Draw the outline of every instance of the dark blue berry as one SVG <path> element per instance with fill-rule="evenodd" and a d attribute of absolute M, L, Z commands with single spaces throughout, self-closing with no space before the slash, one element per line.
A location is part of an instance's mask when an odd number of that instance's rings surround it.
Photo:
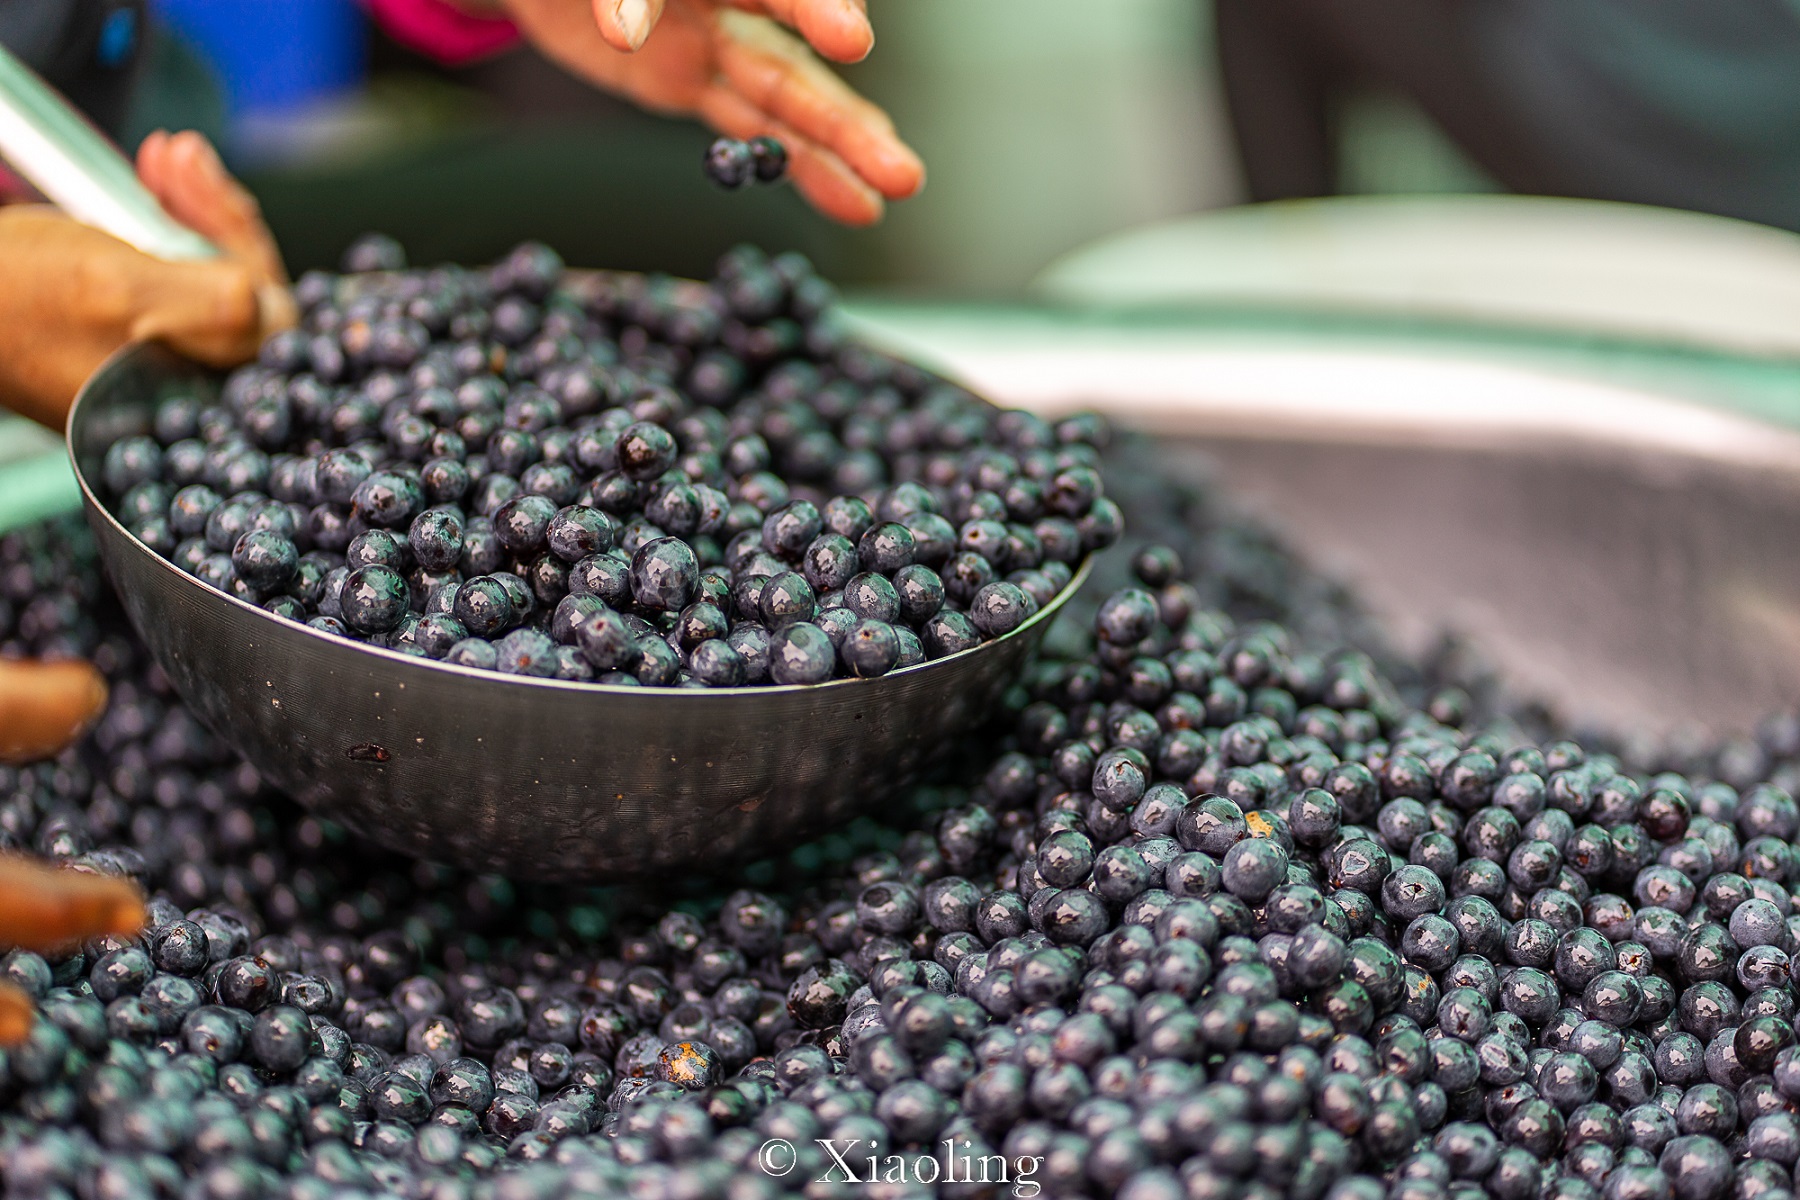
<path fill-rule="evenodd" d="M 754 177 L 760 183 L 772 183 L 784 177 L 788 166 L 788 154 L 782 143 L 773 138 L 764 136 L 750 139 L 748 146 L 753 165 Z M 713 156 L 709 152 L 708 163 L 710 175 L 713 162 Z"/>
<path fill-rule="evenodd" d="M 768 647 L 770 678 L 777 684 L 808 684 L 824 682 L 832 677 L 836 656 L 828 636 L 818 626 L 804 621 L 796 621 L 779 628 L 770 637 Z"/>
<path fill-rule="evenodd" d="M 708 145 L 703 162 L 706 175 L 715 185 L 728 190 L 737 190 L 757 177 L 758 160 L 750 145 L 742 140 L 720 137 Z"/>

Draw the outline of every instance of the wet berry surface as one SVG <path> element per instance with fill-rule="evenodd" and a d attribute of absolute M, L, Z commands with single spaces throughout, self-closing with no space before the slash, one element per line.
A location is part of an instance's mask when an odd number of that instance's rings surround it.
<path fill-rule="evenodd" d="M 404 653 L 515 674 L 655 686 L 734 686 L 869 677 L 970 648 L 1015 630 L 1065 589 L 1082 558 L 1115 542 L 1123 522 L 1096 469 L 1107 430 L 1083 416 L 1055 422 L 997 409 L 960 387 L 847 339 L 830 288 L 802 258 L 734 250 L 709 285 L 643 276 L 569 274 L 548 248 L 526 244 L 491 268 L 400 271 L 391 245 L 376 255 L 363 243 L 347 259 L 384 270 L 302 279 L 303 326 L 269 341 L 259 362 L 231 374 L 216 402 L 177 394 L 160 403 L 152 434 L 118 441 L 106 455 L 101 480 L 123 522 L 144 542 L 208 584 L 295 622 Z M 707 604 L 712 637 L 685 635 L 695 603 Z M 624 623 L 617 629 L 587 636 L 604 612 Z M 770 643 L 772 653 L 744 653 L 744 642 Z"/>
<path fill-rule="evenodd" d="M 1512 706 L 1454 651 L 1412 664 L 1390 655 L 1350 601 L 1206 498 L 1160 480 L 1145 446 L 1126 438 L 1098 459 L 1136 540 L 1107 554 L 1001 718 L 905 803 L 771 860 L 649 891 L 554 888 L 462 874 L 369 851 L 272 793 L 198 726 L 117 619 L 80 526 L 57 522 L 0 538 L 0 653 L 89 655 L 113 680 L 113 702 L 90 736 L 54 762 L 0 770 L 0 843 L 138 880 L 153 895 L 151 928 L 58 958 L 13 952 L 0 969 L 38 998 L 43 1019 L 0 1068 L 0 1163 L 9 1195 L 95 1197 L 979 1196 L 1688 1200 L 1791 1197 L 1800 1149 L 1800 1051 L 1795 1048 L 1800 721 L 1772 719 L 1755 739 L 1709 748 L 1567 737 L 1539 711 Z M 495 622 L 487 652 L 529 671 L 562 661 L 558 617 L 593 670 L 629 671 L 643 658 L 641 585 L 687 670 L 729 684 L 749 669 L 726 604 L 756 608 L 762 669 L 807 675 L 826 654 L 877 671 L 894 651 L 882 629 L 950 639 L 1006 622 L 1020 601 L 974 571 L 935 573 L 969 628 L 905 562 L 907 539 L 984 557 L 993 532 L 824 495 L 809 515 L 760 479 L 756 544 L 784 568 L 685 592 L 680 554 L 595 568 L 543 628 L 493 619 L 515 601 L 505 544 L 586 547 L 591 525 L 526 505 L 481 530 L 485 579 L 420 621 Z M 311 457 L 322 506 L 348 506 L 335 621 L 369 628 L 388 620 L 395 523 L 436 484 L 336 447 Z M 253 505 L 217 519 L 226 493 L 149 495 L 180 437 L 118 454 L 109 484 L 240 570 L 270 577 L 287 559 L 247 533 L 284 531 Z M 659 472 L 669 447 L 643 429 L 617 458 Z M 850 617 L 793 620 L 834 592 Z M 1048 491 L 1077 504 L 1094 482 L 1077 476 Z M 378 520 L 349 533 L 359 494 Z"/>
<path fill-rule="evenodd" d="M 726 190 L 736 190 L 750 183 L 776 183 L 786 176 L 789 163 L 787 151 L 781 142 L 771 137 L 757 137 L 748 141 L 722 137 L 709 144 L 703 159 L 704 172 L 711 182 Z"/>

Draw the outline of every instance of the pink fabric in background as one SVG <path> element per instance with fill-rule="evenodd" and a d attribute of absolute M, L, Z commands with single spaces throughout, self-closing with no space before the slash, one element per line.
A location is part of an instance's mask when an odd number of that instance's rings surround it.
<path fill-rule="evenodd" d="M 447 0 L 362 0 L 369 13 L 391 37 L 451 67 L 493 54 L 514 44 L 519 37 L 516 27 L 509 20 L 474 16 L 452 6 Z"/>

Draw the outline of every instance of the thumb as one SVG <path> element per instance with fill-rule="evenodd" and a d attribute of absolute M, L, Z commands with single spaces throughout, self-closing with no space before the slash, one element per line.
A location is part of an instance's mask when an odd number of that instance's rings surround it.
<path fill-rule="evenodd" d="M 278 285 L 262 284 L 250 268 L 236 260 L 219 259 L 195 262 L 147 262 L 136 281 L 136 315 L 128 334 L 134 340 L 161 340 L 184 354 L 215 366 L 230 366 L 254 357 L 264 334 L 293 323 L 292 301 Z"/>
<path fill-rule="evenodd" d="M 664 6 L 664 0 L 592 0 L 594 18 L 603 38 L 613 49 L 627 53 L 635 52 L 642 47 L 659 20 Z"/>
<path fill-rule="evenodd" d="M 50 662 L 0 660 L 0 762 L 25 762 L 53 756 L 77 736 L 104 709 L 108 688 L 98 671 L 87 663 L 74 660 Z"/>

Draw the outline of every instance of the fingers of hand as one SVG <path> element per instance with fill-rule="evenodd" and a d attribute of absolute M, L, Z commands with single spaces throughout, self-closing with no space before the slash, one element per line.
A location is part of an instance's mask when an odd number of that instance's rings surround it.
<path fill-rule="evenodd" d="M 758 136 L 773 136 L 782 142 L 789 154 L 789 177 L 805 198 L 822 213 L 845 224 L 860 226 L 872 224 L 883 216 L 884 206 L 881 195 L 834 153 L 773 120 L 727 86 L 713 86 L 703 94 L 700 104 L 701 117 L 725 135 L 745 139 Z"/>
<path fill-rule="evenodd" d="M 634 52 L 642 47 L 660 18 L 664 0 L 592 0 L 595 21 L 608 45 L 619 51 Z"/>
<path fill-rule="evenodd" d="M 171 264 L 145 255 L 115 238 L 47 208 L 14 205 L 0 210 L 0 256 L 7 286 L 0 293 L 0 400 L 57 429 L 80 383 L 104 358 L 131 339 L 164 338 L 185 352 L 216 366 L 232 365 L 254 356 L 263 335 L 294 321 L 292 297 L 263 271 L 231 258 Z M 166 137 L 151 140 L 145 158 L 148 177 L 166 186 L 174 144 Z M 0 756 L 7 741 L 23 742 L 22 726 L 0 722 Z"/>
<path fill-rule="evenodd" d="M 83 661 L 0 661 L 0 761 L 25 762 L 52 756 L 81 733 L 105 706 L 108 688 L 97 670 Z"/>
<path fill-rule="evenodd" d="M 868 17 L 865 0 L 729 0 L 732 6 L 747 11 L 764 13 L 798 32 L 812 48 L 827 59 L 847 63 L 858 62 L 867 57 L 874 45 L 874 32 Z"/>
<path fill-rule="evenodd" d="M 10 984 L 0 984 L 0 1047 L 11 1047 L 22 1043 L 28 1035 L 34 1020 L 34 1011 L 30 997 L 22 989 Z"/>
<path fill-rule="evenodd" d="M 279 303 L 261 299 L 267 286 L 244 264 L 226 258 L 201 262 L 157 263 L 138 278 L 139 302 L 128 332 L 131 340 L 161 340 L 185 354 L 215 366 L 230 366 L 254 356 L 262 338 L 265 307 L 274 315 L 281 311 Z"/>
<path fill-rule="evenodd" d="M 102 936 L 131 936 L 140 930 L 146 917 L 143 894 L 131 880 L 46 865 L 18 855 L 0 855 L 0 943 L 37 950 L 53 950 Z"/>
<path fill-rule="evenodd" d="M 793 38 L 767 20 L 735 12 L 721 12 L 718 23 L 718 61 L 725 83 L 774 122 L 786 125 L 834 154 L 889 200 L 913 196 L 924 184 L 924 168 L 917 155 L 898 138 L 886 113 L 848 87 Z"/>
<path fill-rule="evenodd" d="M 218 244 L 229 255 L 247 265 L 264 282 L 285 282 L 286 276 L 276 244 L 263 221 L 257 200 L 229 174 L 209 141 L 195 130 L 173 134 L 159 131 L 144 140 L 139 151 L 139 175 L 171 216 Z"/>

